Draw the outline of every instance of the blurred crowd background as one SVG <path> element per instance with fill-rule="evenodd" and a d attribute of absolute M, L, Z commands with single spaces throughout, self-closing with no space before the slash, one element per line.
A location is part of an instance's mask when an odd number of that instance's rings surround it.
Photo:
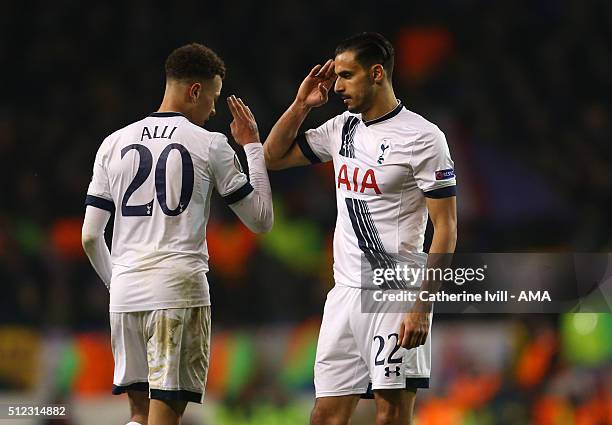
<path fill-rule="evenodd" d="M 223 100 L 229 94 L 240 95 L 255 113 L 263 139 L 294 96 L 300 82 L 313 65 L 332 57 L 335 44 L 358 31 L 378 31 L 388 37 L 396 48 L 395 91 L 406 106 L 437 124 L 446 134 L 458 175 L 459 234 L 457 250 L 465 252 L 608 252 L 612 248 L 611 203 L 612 3 L 603 0 L 529 1 L 436 0 L 423 3 L 338 1 L 317 4 L 297 1 L 154 2 L 136 1 L 83 3 L 72 0 L 3 2 L 0 17 L 0 49 L 4 85 L 0 103 L 0 278 L 5 292 L 0 301 L 0 391 L 16 400 L 89 400 L 109 395 L 113 364 L 108 341 L 108 294 L 81 251 L 80 236 L 84 201 L 96 150 L 106 135 L 157 110 L 164 88 L 163 62 L 172 49 L 191 41 L 202 42 L 220 53 L 228 69 L 216 115 L 205 127 L 229 135 L 230 114 Z M 213 353 L 210 386 L 209 416 L 193 418 L 194 424 L 305 423 L 313 394 L 312 363 L 325 293 L 333 286 L 331 246 L 336 213 L 332 168 L 320 166 L 271 173 L 276 219 L 274 231 L 264 236 L 250 235 L 218 197 L 214 199 L 208 227 L 213 308 Z M 551 316 L 436 316 L 432 388 L 419 394 L 417 424 L 612 424 L 612 320 L 609 314 L 568 315 Z M 315 127 L 344 109 L 338 97 L 332 95 L 328 104 L 309 115 L 304 128 Z"/>

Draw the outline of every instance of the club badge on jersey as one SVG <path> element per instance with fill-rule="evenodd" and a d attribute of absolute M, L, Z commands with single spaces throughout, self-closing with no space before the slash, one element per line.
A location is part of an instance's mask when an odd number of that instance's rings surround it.
<path fill-rule="evenodd" d="M 383 164 L 384 160 L 386 159 L 391 148 L 391 143 L 390 139 L 382 139 L 381 144 L 380 142 L 379 149 L 380 153 L 378 157 L 377 162 L 379 164 Z"/>

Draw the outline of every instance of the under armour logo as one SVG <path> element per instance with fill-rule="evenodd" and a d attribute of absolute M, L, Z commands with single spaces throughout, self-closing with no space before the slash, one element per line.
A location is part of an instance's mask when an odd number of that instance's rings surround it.
<path fill-rule="evenodd" d="M 389 377 L 391 373 L 395 373 L 397 375 L 395 376 L 400 376 L 400 368 L 401 367 L 397 366 L 395 367 L 395 371 L 391 371 L 389 367 L 385 367 L 385 377 Z"/>
<path fill-rule="evenodd" d="M 380 145 L 381 151 L 381 153 L 377 161 L 378 164 L 382 164 L 384 160 L 384 157 L 385 151 L 391 146 L 388 144 L 385 145 L 384 143 Z"/>

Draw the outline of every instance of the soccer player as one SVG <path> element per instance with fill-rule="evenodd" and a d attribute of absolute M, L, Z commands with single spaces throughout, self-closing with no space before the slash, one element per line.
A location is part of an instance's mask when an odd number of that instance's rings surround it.
<path fill-rule="evenodd" d="M 315 66 L 300 85 L 295 100 L 274 126 L 264 145 L 267 167 L 274 170 L 329 161 L 333 161 L 338 212 L 334 240 L 334 287 L 327 296 L 318 343 L 315 366 L 316 401 L 311 416 L 311 424 L 347 424 L 361 396 L 373 391 L 377 412 L 377 424 L 407 424 L 411 423 L 417 387 L 428 387 L 430 371 L 430 347 L 431 305 L 422 302 L 414 304 L 411 310 L 393 314 L 382 311 L 369 314 L 361 312 L 361 261 L 389 258 L 391 254 L 422 253 L 428 212 L 435 229 L 430 253 L 453 253 L 456 241 L 456 202 L 453 164 L 444 135 L 439 128 L 419 115 L 406 109 L 395 96 L 392 84 L 394 53 L 392 45 L 380 34 L 364 33 L 348 38 L 337 47 L 334 60 Z M 311 109 L 326 104 L 331 86 L 341 97 L 348 110 L 315 128 L 298 135 L 298 130 Z"/>
<path fill-rule="evenodd" d="M 103 141 L 96 155 L 91 182 L 88 189 L 82 236 L 83 246 L 95 270 L 110 290 L 110 319 L 112 347 L 115 364 L 112 394 L 127 392 L 131 409 L 131 424 L 163 425 L 178 424 L 188 402 L 201 403 L 209 365 L 211 313 L 207 278 L 208 258 L 206 232 L 212 189 L 216 190 L 248 228 L 257 233 L 270 231 L 273 223 L 272 197 L 256 122 L 249 108 L 238 98 L 230 96 L 227 103 L 233 116 L 231 132 L 236 142 L 244 147 L 249 165 L 250 181 L 242 171 L 239 161 L 224 135 L 207 131 L 200 127 L 215 114 L 215 103 L 220 95 L 225 69 L 223 61 L 209 48 L 195 43 L 180 47 L 170 54 L 165 62 L 166 82 L 164 98 L 157 112 L 113 133 Z M 111 256 L 104 240 L 104 230 L 112 212 L 115 213 Z"/>

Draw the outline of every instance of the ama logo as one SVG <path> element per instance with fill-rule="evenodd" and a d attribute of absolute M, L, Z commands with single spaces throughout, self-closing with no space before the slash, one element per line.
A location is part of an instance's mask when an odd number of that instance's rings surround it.
<path fill-rule="evenodd" d="M 390 149 L 390 143 L 388 139 L 383 139 L 381 144 L 380 146 L 380 150 L 381 152 L 377 160 L 377 164 L 382 164 L 384 161 Z"/>

